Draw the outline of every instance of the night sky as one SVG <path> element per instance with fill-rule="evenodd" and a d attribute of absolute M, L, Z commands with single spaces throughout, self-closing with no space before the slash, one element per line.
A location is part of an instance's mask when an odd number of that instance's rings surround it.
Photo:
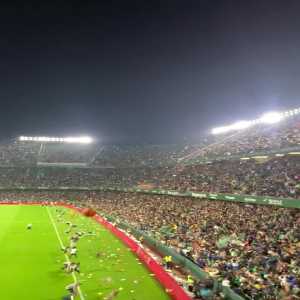
<path fill-rule="evenodd" d="M 300 106 L 300 1 L 252 0 L 248 1 L 180 0 L 143 1 L 109 0 L 90 3 L 65 4 L 61 1 L 49 4 L 31 5 L 27 1 L 24 5 L 0 4 L 1 25 L 0 30 L 0 95 L 1 103 L 0 126 L 0 138 L 6 138 L 18 135 L 66 135 L 89 134 L 105 142 L 130 143 L 166 143 L 199 137 L 213 127 L 243 119 L 252 119 L 269 110 L 286 109 Z"/>

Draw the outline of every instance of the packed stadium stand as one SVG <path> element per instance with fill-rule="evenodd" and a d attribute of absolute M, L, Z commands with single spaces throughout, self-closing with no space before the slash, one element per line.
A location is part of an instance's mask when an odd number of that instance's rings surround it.
<path fill-rule="evenodd" d="M 278 123 L 265 125 L 259 124 L 250 128 L 220 135 L 206 137 L 197 144 L 134 146 L 126 146 L 91 144 L 74 146 L 60 143 L 38 143 L 16 140 L 0 144 L 0 176 L 1 200 L 25 200 L 23 201 L 58 199 L 89 205 L 105 216 L 115 217 L 116 222 L 125 222 L 160 241 L 192 261 L 200 268 L 204 269 L 208 274 L 246 299 L 283 299 L 288 300 L 300 298 L 300 210 L 295 208 L 287 208 L 195 199 L 191 197 L 178 197 L 140 193 L 131 193 L 112 191 L 96 191 L 99 187 L 120 188 L 156 189 L 212 193 L 223 193 L 233 195 L 271 196 L 296 201 L 300 198 L 300 114 L 295 114 Z M 57 191 L 29 191 L 25 189 L 52 189 Z M 79 187 L 87 191 L 73 191 Z"/>

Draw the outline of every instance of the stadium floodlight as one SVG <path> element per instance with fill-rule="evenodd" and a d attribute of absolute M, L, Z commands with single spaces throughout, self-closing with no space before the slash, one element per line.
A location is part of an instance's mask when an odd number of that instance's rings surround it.
<path fill-rule="evenodd" d="M 82 136 L 80 137 L 68 137 L 64 138 L 64 141 L 68 143 L 77 143 L 88 144 L 92 142 L 93 141 L 91 137 L 87 136 Z"/>
<path fill-rule="evenodd" d="M 284 114 L 277 112 L 269 112 L 262 115 L 263 116 L 259 119 L 262 123 L 271 124 L 277 123 L 279 122 L 284 118 Z"/>
<path fill-rule="evenodd" d="M 89 144 L 93 142 L 93 140 L 92 138 L 88 136 L 70 137 L 49 137 L 41 136 L 43 137 L 34 136 L 36 137 L 24 136 L 20 136 L 19 139 L 19 141 L 25 141 L 44 142 L 51 142 L 70 143 Z"/>

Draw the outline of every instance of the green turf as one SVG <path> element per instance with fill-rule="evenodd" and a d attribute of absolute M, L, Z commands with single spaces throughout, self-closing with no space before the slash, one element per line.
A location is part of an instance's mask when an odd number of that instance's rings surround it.
<path fill-rule="evenodd" d="M 79 297 L 75 299 L 96 300 L 104 299 L 113 289 L 120 289 L 119 293 L 115 299 L 142 300 L 157 300 L 170 299 L 168 295 L 143 265 L 139 261 L 133 253 L 108 231 L 92 220 L 63 208 L 35 206 L 0 206 L 0 271 L 1 299 L 14 300 L 61 300 L 62 296 L 66 295 L 65 286 L 73 281 L 72 275 L 64 273 L 62 269 L 63 263 L 66 259 L 60 248 L 60 243 L 55 230 L 55 225 L 64 245 L 69 245 L 70 234 L 65 233 L 67 227 L 66 222 L 69 221 L 78 226 L 73 231 L 91 232 L 96 235 L 84 236 L 78 243 L 78 257 L 72 260 L 81 263 L 81 274 L 76 275 L 77 279 L 82 283 L 81 288 L 83 297 Z M 26 225 L 30 223 L 33 225 L 32 230 L 27 230 Z M 101 258 L 96 257 L 96 252 L 101 252 Z M 58 216 L 63 212 L 63 218 Z"/>

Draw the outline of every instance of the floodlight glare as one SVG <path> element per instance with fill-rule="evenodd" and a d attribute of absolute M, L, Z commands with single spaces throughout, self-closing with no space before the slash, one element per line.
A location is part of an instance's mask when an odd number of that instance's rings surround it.
<path fill-rule="evenodd" d="M 260 119 L 260 120 L 262 123 L 271 124 L 277 123 L 281 121 L 284 117 L 284 115 L 278 112 L 267 112 L 269 113 L 265 113 Z"/>
<path fill-rule="evenodd" d="M 246 129 L 247 128 L 254 124 L 250 121 L 240 121 L 233 124 L 227 126 L 219 127 L 212 129 L 212 134 L 216 134 L 225 133 L 229 131 L 236 130 Z"/>
<path fill-rule="evenodd" d="M 211 132 L 215 135 L 216 134 L 227 133 L 225 132 L 229 131 L 228 127 L 226 126 L 222 126 L 224 127 L 219 127 L 213 128 Z"/>
<path fill-rule="evenodd" d="M 238 122 L 237 122 L 233 124 L 230 126 L 229 126 L 231 130 L 238 130 L 245 129 L 251 126 L 252 125 L 251 121 L 240 121 Z"/>

